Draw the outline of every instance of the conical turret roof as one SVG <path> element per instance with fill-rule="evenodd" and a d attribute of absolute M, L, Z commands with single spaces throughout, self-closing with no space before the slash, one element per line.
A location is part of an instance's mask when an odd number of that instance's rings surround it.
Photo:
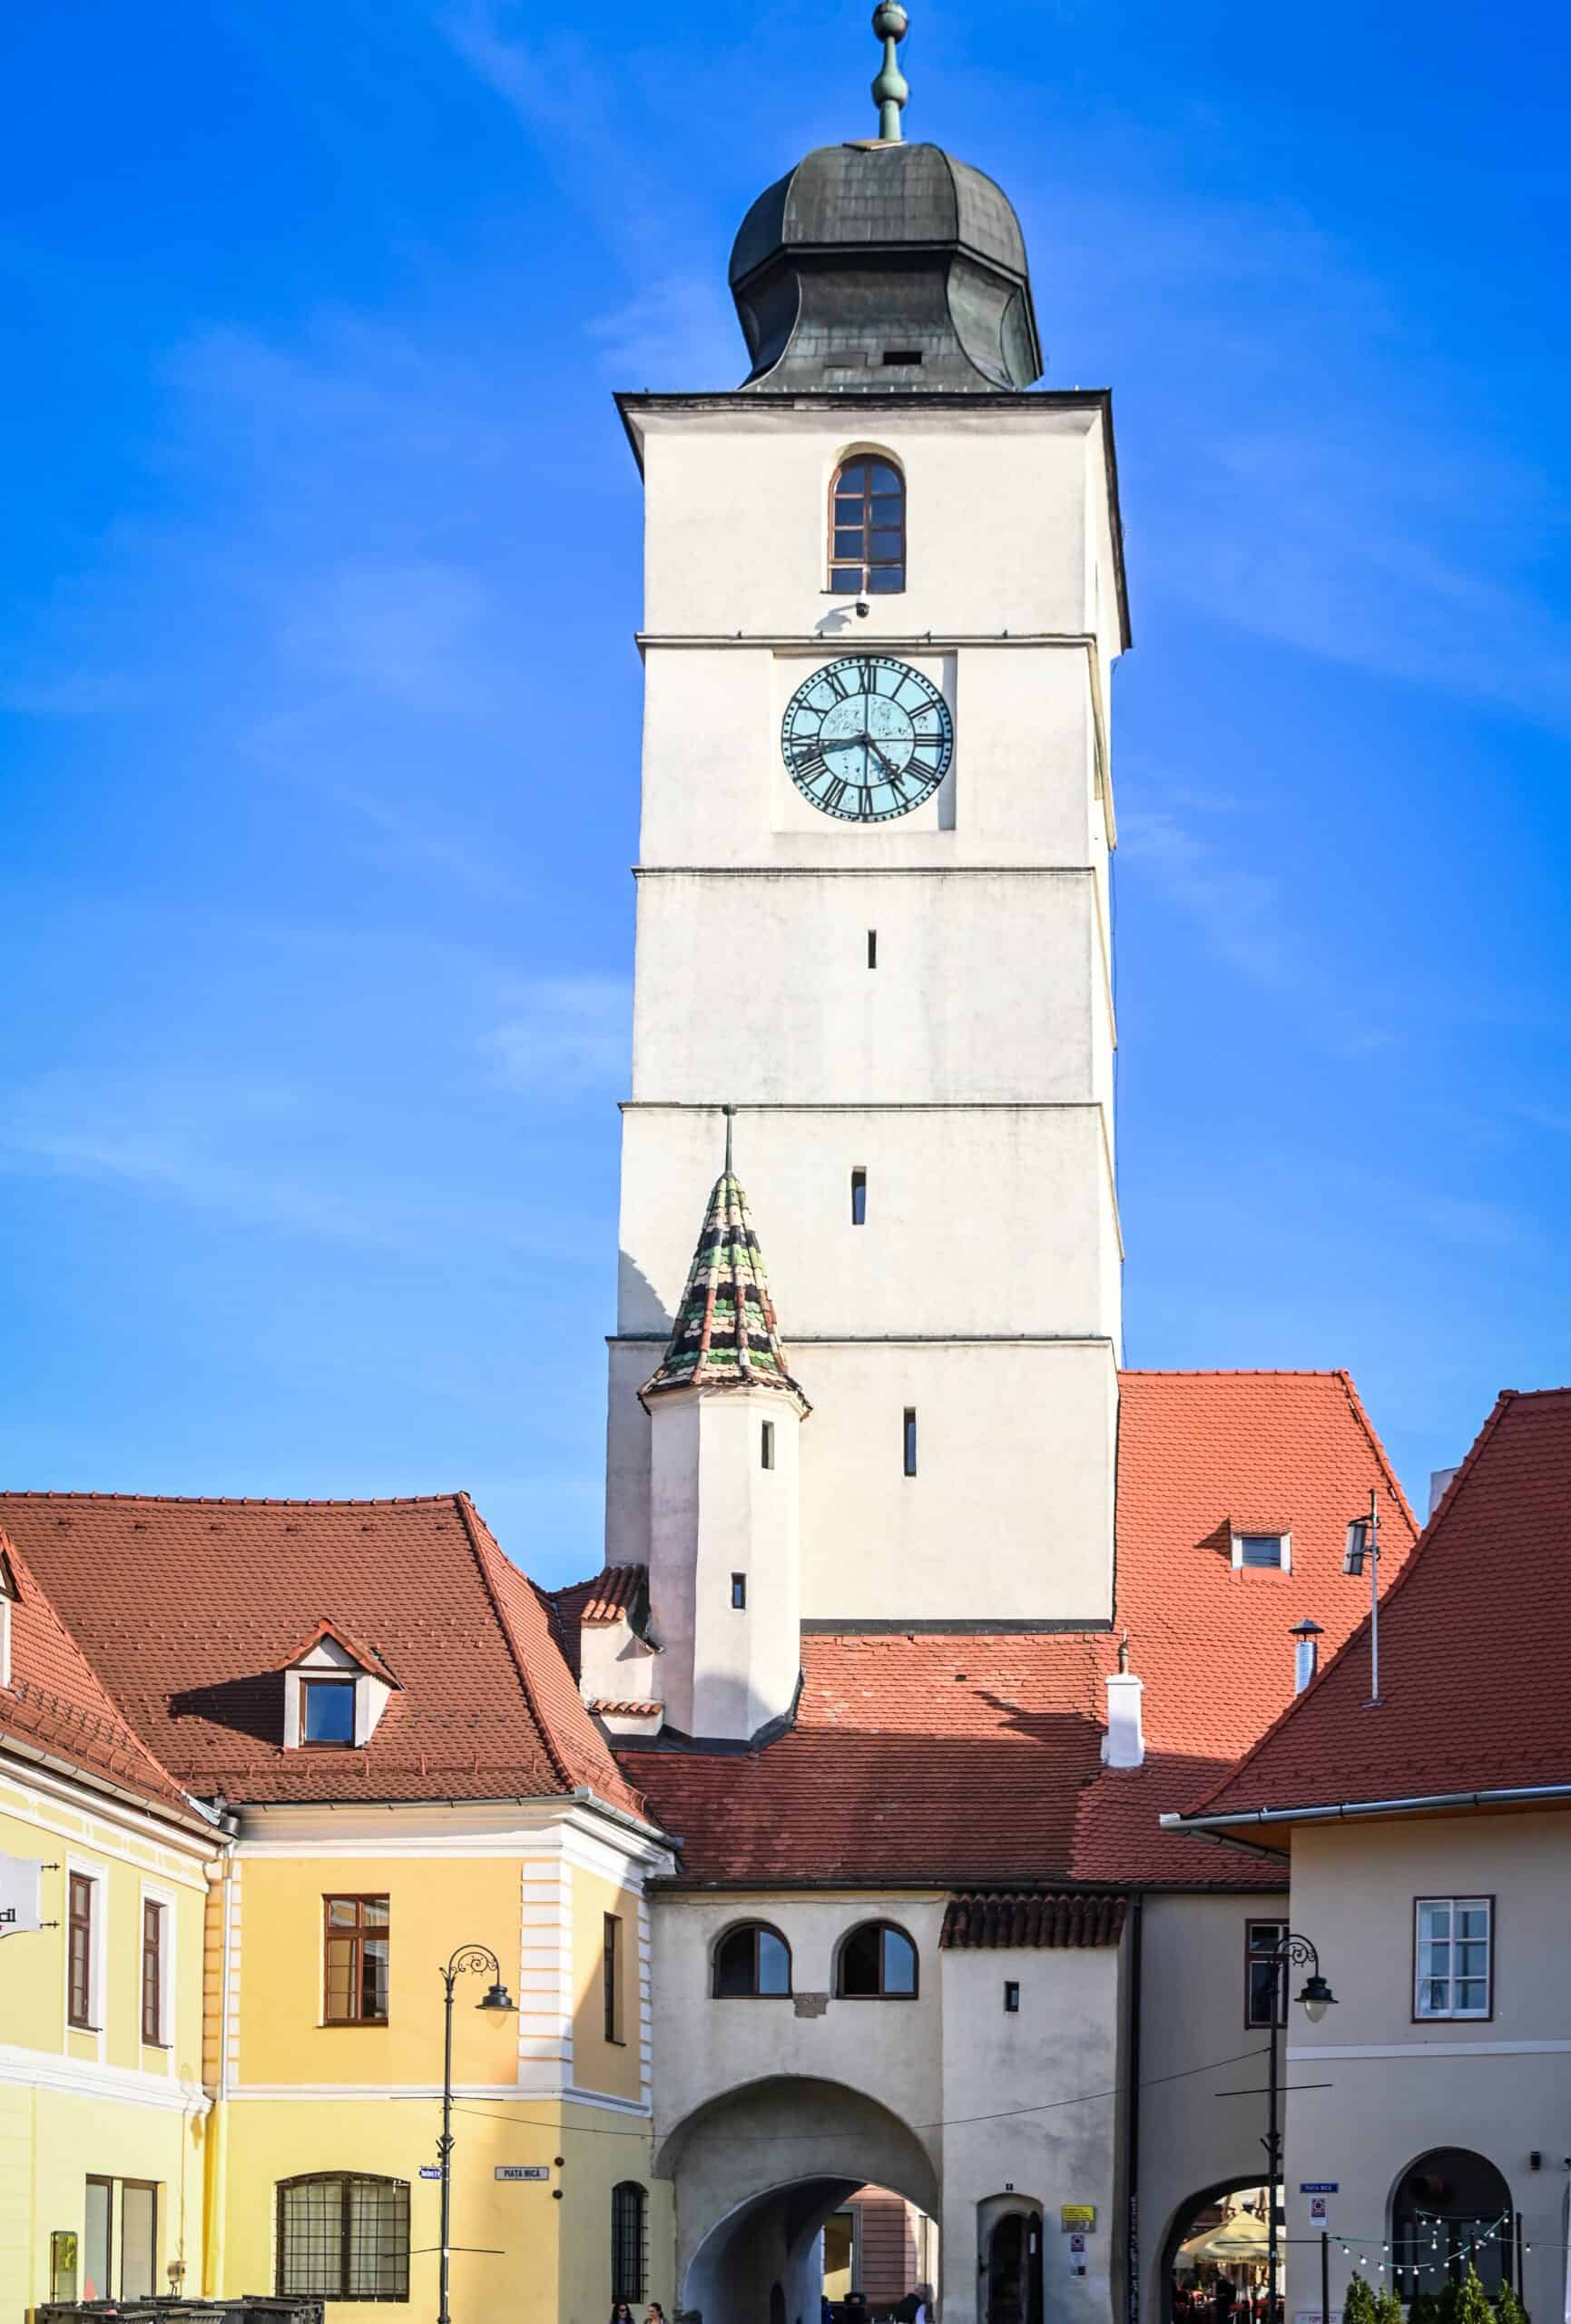
<path fill-rule="evenodd" d="M 790 1398 L 803 1416 L 811 1407 L 787 1368 L 759 1243 L 741 1183 L 728 1167 L 715 1183 L 664 1358 L 640 1394 L 643 1400 L 674 1389 L 768 1388 Z"/>

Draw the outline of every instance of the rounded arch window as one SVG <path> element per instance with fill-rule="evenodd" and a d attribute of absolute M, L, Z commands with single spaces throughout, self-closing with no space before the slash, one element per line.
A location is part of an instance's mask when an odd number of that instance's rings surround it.
<path fill-rule="evenodd" d="M 1509 2189 L 1500 2171 L 1484 2156 L 1468 2150 L 1441 2147 L 1419 2157 L 1399 2178 L 1392 2200 L 1391 2253 L 1397 2292 L 1406 2300 L 1419 2292 L 1440 2292 L 1448 2283 L 1463 2281 L 1471 2264 L 1490 2297 L 1497 2296 L 1504 2283 L 1514 2281 L 1514 2214 Z"/>
<path fill-rule="evenodd" d="M 716 1945 L 713 1957 L 712 1991 L 714 1997 L 781 1997 L 791 1994 L 791 1964 L 789 1945 L 777 1931 L 764 1924 L 746 1923 L 729 1930 Z"/>
<path fill-rule="evenodd" d="M 838 1959 L 837 1993 L 841 1998 L 916 1998 L 918 1991 L 918 1959 L 916 1947 L 905 1932 L 890 1923 L 869 1922 L 852 1930 L 842 1943 Z"/>
<path fill-rule="evenodd" d="M 906 484 L 901 469 L 888 455 L 859 451 L 842 461 L 835 473 L 830 497 L 829 574 L 830 593 L 853 596 L 902 593 L 906 586 Z"/>

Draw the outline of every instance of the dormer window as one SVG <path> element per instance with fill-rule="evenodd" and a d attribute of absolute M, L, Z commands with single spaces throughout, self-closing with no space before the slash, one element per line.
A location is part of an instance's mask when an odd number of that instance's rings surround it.
<path fill-rule="evenodd" d="M 353 1679 L 301 1678 L 300 1741 L 303 1746 L 323 1748 L 352 1748 L 355 1740 L 355 1703 L 356 1683 Z"/>
<path fill-rule="evenodd" d="M 398 1683 L 373 1649 L 359 1644 L 336 1624 L 326 1620 L 284 1667 L 284 1748 L 352 1749 L 368 1743 Z"/>
<path fill-rule="evenodd" d="M 1234 1530 L 1232 1540 L 1232 1561 L 1235 1570 L 1291 1571 L 1291 1536 L 1289 1531 L 1241 1531 Z"/>

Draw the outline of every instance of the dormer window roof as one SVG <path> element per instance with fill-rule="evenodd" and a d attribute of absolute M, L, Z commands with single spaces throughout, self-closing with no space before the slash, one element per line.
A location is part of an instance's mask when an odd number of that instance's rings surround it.
<path fill-rule="evenodd" d="M 376 1649 L 363 1645 L 337 1622 L 324 1619 L 301 1648 L 285 1663 L 283 1747 L 287 1749 L 352 1749 L 368 1744 L 398 1682 Z"/>

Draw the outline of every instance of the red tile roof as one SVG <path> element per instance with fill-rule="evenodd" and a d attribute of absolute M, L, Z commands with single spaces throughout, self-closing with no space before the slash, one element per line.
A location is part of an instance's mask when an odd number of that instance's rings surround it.
<path fill-rule="evenodd" d="M 1504 1392 L 1399 1579 L 1380 1603 L 1379 1709 L 1368 1708 L 1370 1671 L 1367 1619 L 1312 1684 L 1235 1769 L 1186 1804 L 1202 1815 L 1571 1782 L 1571 1744 L 1564 1710 L 1571 1688 L 1571 1388 L 1532 1393 Z"/>
<path fill-rule="evenodd" d="M 646 1568 L 629 1565 L 604 1569 L 597 1578 L 583 1586 L 586 1593 L 578 1617 L 580 1623 L 592 1626 L 611 1624 L 629 1614 L 647 1581 Z"/>
<path fill-rule="evenodd" d="M 18 1541 L 0 1528 L 0 1555 L 15 1588 L 11 1610 L 11 1686 L 0 1689 L 0 1753 L 12 1739 L 45 1753 L 163 1810 L 177 1810 L 191 1824 L 201 1820 L 190 1801 L 131 1729 L 46 1596 Z"/>
<path fill-rule="evenodd" d="M 552 1614 L 539 1591 L 505 1558 L 466 1495 L 337 1502 L 0 1493 L 0 1520 L 47 1590 L 126 1728 L 192 1792 L 244 1802 L 515 1797 L 569 1793 L 583 1785 L 614 1806 L 637 1813 L 640 1804 L 579 1699 L 558 1648 Z M 368 1648 L 399 1679 L 371 1739 L 363 1748 L 323 1754 L 282 1749 L 282 1669 L 324 1618 Z"/>
<path fill-rule="evenodd" d="M 286 1657 L 285 1669 L 302 1663 L 325 1639 L 332 1639 L 361 1669 L 394 1687 L 398 1683 L 376 1650 L 357 1642 L 340 1625 L 323 1619 L 293 1655 Z"/>
<path fill-rule="evenodd" d="M 942 1949 L 1075 1949 L 1110 1946 L 1119 1943 L 1125 1916 L 1125 1898 L 1119 1893 L 1040 1892 L 964 1894 L 950 1898 L 939 1935 Z"/>
<path fill-rule="evenodd" d="M 1127 1773 L 1101 1768 L 1106 1676 L 1116 1668 L 1116 1638 L 1108 1632 L 810 1633 L 803 1639 L 803 1689 L 794 1728 L 756 1753 L 630 1745 L 618 1757 L 683 1846 L 684 1875 L 699 1883 L 869 1879 L 969 1886 L 1055 1883 L 1257 1886 L 1272 1876 L 1212 1845 L 1161 1830 L 1158 1817 L 1217 1781 L 1291 1699 L 1292 1625 L 1309 1615 L 1323 1624 L 1329 1652 L 1359 1623 L 1364 1586 L 1340 1572 L 1345 1523 L 1377 1485 L 1387 1508 L 1388 1577 L 1395 1576 L 1417 1528 L 1346 1374 L 1127 1374 L 1123 1376 L 1118 1470 L 1117 1621 L 1129 1631 L 1132 1670 L 1144 1679 L 1144 1766 Z M 1291 1572 L 1232 1568 L 1232 1529 L 1264 1517 L 1292 1534 Z"/>

